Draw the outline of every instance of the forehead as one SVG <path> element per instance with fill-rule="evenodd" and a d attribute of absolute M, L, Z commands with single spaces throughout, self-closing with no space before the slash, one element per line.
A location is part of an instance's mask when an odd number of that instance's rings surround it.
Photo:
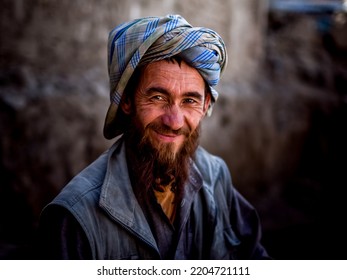
<path fill-rule="evenodd" d="M 141 82 L 142 86 L 160 86 L 180 88 L 185 90 L 204 91 L 205 85 L 204 80 L 198 71 L 194 68 L 188 65 L 186 62 L 182 61 L 179 63 L 173 59 L 173 61 L 161 60 L 162 61 L 153 62 L 144 67 L 141 77 Z"/>

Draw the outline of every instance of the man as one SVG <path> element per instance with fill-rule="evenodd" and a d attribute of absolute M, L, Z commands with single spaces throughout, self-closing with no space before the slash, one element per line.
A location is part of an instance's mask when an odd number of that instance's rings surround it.
<path fill-rule="evenodd" d="M 41 257 L 55 259 L 250 259 L 269 258 L 260 242 L 260 228 L 256 210 L 233 188 L 227 166 L 220 158 L 211 155 L 198 145 L 201 120 L 211 109 L 218 96 L 214 88 L 227 61 L 225 46 L 220 36 L 213 31 L 205 28 L 194 28 L 179 15 L 169 15 L 161 18 L 151 17 L 134 20 L 116 27 L 109 35 L 108 55 L 111 101 L 105 120 L 104 135 L 109 139 L 117 137 L 113 146 L 73 179 L 51 203 L 43 210 L 40 222 Z"/>

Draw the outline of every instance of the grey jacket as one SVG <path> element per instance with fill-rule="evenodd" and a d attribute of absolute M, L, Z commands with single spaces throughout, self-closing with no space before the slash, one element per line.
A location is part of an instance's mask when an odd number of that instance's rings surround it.
<path fill-rule="evenodd" d="M 143 211 L 136 198 L 129 178 L 124 144 L 121 138 L 94 162 L 75 177 L 43 211 L 41 227 L 47 227 L 50 223 L 54 223 L 52 214 L 57 208 L 71 214 L 86 237 L 86 242 L 91 259 L 160 259 L 161 255 L 150 226 Z M 258 216 L 255 210 L 237 191 L 232 185 L 231 178 L 227 167 L 223 160 L 206 152 L 203 148 L 199 147 L 196 152 L 189 179 L 184 188 L 188 190 L 182 200 L 181 207 L 185 209 L 181 224 L 176 233 L 174 259 L 255 259 L 268 258 L 266 251 L 260 243 L 261 234 Z M 62 251 L 68 245 L 60 246 Z"/>

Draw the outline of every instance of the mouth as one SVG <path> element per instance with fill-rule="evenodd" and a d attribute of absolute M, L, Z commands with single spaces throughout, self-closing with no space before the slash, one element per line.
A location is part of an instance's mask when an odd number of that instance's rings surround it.
<path fill-rule="evenodd" d="M 159 123 L 154 122 L 148 125 L 145 130 L 147 132 L 148 136 L 151 135 L 152 141 L 156 142 L 158 144 L 171 144 L 180 145 L 184 143 L 189 137 L 189 131 L 188 127 L 183 127 L 177 130 L 172 130 L 171 128 Z"/>
<path fill-rule="evenodd" d="M 183 135 L 170 133 L 164 133 L 153 130 L 154 134 L 155 134 L 156 138 L 162 142 L 169 143 L 176 142 L 184 137 Z"/>

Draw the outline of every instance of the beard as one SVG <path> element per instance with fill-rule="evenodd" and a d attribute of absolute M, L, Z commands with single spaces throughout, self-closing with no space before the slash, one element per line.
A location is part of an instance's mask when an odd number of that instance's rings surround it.
<path fill-rule="evenodd" d="M 198 145 L 198 141 L 200 133 L 200 126 L 193 131 L 188 128 L 184 128 L 174 131 L 159 122 L 154 121 L 148 125 L 143 129 L 138 129 L 136 125 L 132 125 L 130 129 L 124 135 L 127 148 L 128 165 L 130 166 L 132 182 L 138 192 L 147 194 L 150 189 L 159 185 L 167 185 L 171 182 L 173 177 L 175 180 L 171 189 L 176 193 L 182 193 L 184 185 L 189 175 L 190 161 L 193 157 Z M 186 136 L 184 141 L 178 149 L 174 143 L 159 143 L 154 141 L 151 137 L 151 130 L 164 134 L 168 133 Z"/>

